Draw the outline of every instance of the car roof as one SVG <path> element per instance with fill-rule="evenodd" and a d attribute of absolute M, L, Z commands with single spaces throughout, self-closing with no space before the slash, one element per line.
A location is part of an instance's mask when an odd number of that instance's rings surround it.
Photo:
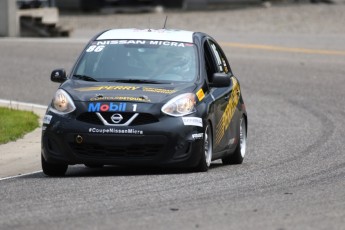
<path fill-rule="evenodd" d="M 163 29 L 138 29 L 132 28 L 134 29 L 114 29 L 108 30 L 100 34 L 95 40 L 102 40 L 125 39 L 133 39 L 152 40 L 171 41 L 182 42 L 193 43 L 193 36 L 194 32 L 190 31 L 183 30 Z"/>

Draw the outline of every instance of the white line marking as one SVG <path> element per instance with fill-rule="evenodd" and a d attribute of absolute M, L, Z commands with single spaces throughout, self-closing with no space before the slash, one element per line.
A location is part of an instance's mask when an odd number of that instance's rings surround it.
<path fill-rule="evenodd" d="M 0 181 L 2 181 L 12 179 L 26 176 L 31 175 L 38 173 L 44 172 L 42 171 L 34 171 L 36 172 L 32 172 L 18 175 L 12 176 L 1 178 L 0 177 Z"/>

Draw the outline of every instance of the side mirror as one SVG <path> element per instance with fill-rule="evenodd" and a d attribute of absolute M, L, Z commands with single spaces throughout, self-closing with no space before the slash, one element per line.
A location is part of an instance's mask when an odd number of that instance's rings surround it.
<path fill-rule="evenodd" d="M 231 84 L 231 80 L 229 75 L 225 73 L 214 73 L 210 82 L 210 86 L 213 87 L 229 87 Z"/>
<path fill-rule="evenodd" d="M 66 73 L 67 72 L 63 69 L 55 69 L 57 70 L 53 70 L 51 74 L 51 81 L 54 82 L 62 83 L 67 80 Z"/>

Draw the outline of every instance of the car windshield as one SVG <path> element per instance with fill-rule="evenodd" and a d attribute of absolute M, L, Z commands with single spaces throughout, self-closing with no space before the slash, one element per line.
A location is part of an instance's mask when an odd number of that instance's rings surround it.
<path fill-rule="evenodd" d="M 189 82 L 194 81 L 197 75 L 197 57 L 195 45 L 191 43 L 168 41 L 144 40 L 104 40 L 100 41 L 95 41 L 86 48 L 74 71 L 73 76 L 75 79 L 84 80 L 92 79 L 94 81 L 132 82 L 147 83 L 156 83 Z"/>

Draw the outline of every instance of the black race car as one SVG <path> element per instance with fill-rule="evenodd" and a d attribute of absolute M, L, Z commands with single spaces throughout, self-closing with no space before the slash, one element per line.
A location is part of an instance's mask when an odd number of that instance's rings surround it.
<path fill-rule="evenodd" d="M 215 40 L 205 33 L 175 30 L 131 29 L 116 29 L 105 31 L 94 37 L 87 45 L 68 76 L 63 69 L 54 70 L 51 75 L 51 81 L 61 83 L 44 117 L 42 131 L 42 169 L 45 174 L 51 176 L 63 176 L 69 165 L 84 164 L 89 167 L 101 167 L 105 165 L 160 166 L 186 167 L 198 171 L 207 171 L 212 160 L 221 159 L 224 164 L 241 164 L 246 151 L 247 133 L 247 115 L 238 79 L 233 75 L 228 61 L 224 53 Z"/>

